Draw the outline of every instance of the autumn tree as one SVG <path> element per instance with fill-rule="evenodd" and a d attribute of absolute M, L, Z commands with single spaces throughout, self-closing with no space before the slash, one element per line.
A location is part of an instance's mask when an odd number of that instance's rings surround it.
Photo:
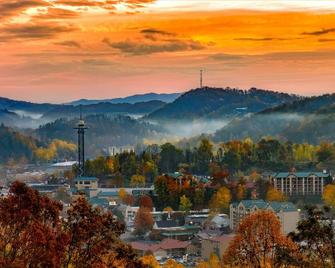
<path fill-rule="evenodd" d="M 139 235 L 143 235 L 152 230 L 153 224 L 153 218 L 149 209 L 145 207 L 140 207 L 136 214 L 135 219 L 135 234 Z"/>
<path fill-rule="evenodd" d="M 67 268 L 70 267 L 141 267 L 144 265 L 138 259 L 131 247 L 123 243 L 119 240 L 119 236 L 124 232 L 124 226 L 117 221 L 110 212 L 105 213 L 98 207 L 93 208 L 84 198 L 78 198 L 71 206 L 67 213 L 67 218 L 64 223 L 63 230 L 67 235 L 69 240 L 65 248 L 65 257 L 63 261 L 63 267 Z"/>
<path fill-rule="evenodd" d="M 180 197 L 180 202 L 179 209 L 182 211 L 189 212 L 191 210 L 192 206 L 192 204 L 189 198 L 185 195 L 184 195 Z"/>
<path fill-rule="evenodd" d="M 121 201 L 124 202 L 125 202 L 127 194 L 128 194 L 126 190 L 123 188 L 121 188 L 118 193 L 118 195 Z"/>
<path fill-rule="evenodd" d="M 135 203 L 135 199 L 133 195 L 131 194 L 127 194 L 125 198 L 124 203 L 129 206 L 131 206 Z"/>
<path fill-rule="evenodd" d="M 335 185 L 333 184 L 327 184 L 329 185 L 325 186 L 323 194 L 323 199 L 325 203 L 333 208 L 335 208 Z"/>
<path fill-rule="evenodd" d="M 207 262 L 205 261 L 200 262 L 196 267 L 197 268 L 218 268 L 222 267 L 221 262 L 220 264 L 220 259 L 218 257 L 215 253 L 212 253 L 210 256 L 208 261 Z"/>
<path fill-rule="evenodd" d="M 266 200 L 269 201 L 278 201 L 280 202 L 288 200 L 284 193 L 279 190 L 275 189 L 274 187 L 270 187 L 267 192 L 266 196 Z"/>
<path fill-rule="evenodd" d="M 281 225 L 279 220 L 273 212 L 265 210 L 260 210 L 251 214 L 242 220 L 239 226 L 235 237 L 231 242 L 223 257 L 224 263 L 236 267 L 256 267 L 260 268 L 271 267 L 280 267 L 288 261 L 293 265 L 299 254 L 297 245 L 289 238 L 288 238 L 281 233 Z M 285 254 L 286 258 L 279 258 L 279 253 L 281 256 Z"/>
<path fill-rule="evenodd" d="M 163 268 L 184 268 L 184 266 L 183 265 L 178 263 L 174 260 L 172 259 L 168 259 L 170 260 L 167 260 L 163 266 Z"/>
<path fill-rule="evenodd" d="M 226 187 L 222 186 L 224 187 L 219 188 L 219 189 L 212 197 L 210 201 L 210 209 L 214 212 L 216 213 L 225 212 L 228 210 L 231 199 L 231 195 L 230 190 Z"/>
<path fill-rule="evenodd" d="M 64 256 L 64 249 L 69 240 L 67 234 L 63 233 L 59 217 L 62 206 L 59 202 L 50 200 L 49 198 L 39 195 L 39 193 L 20 182 L 15 182 L 11 185 L 8 197 L 0 199 L 0 267 L 59 267 Z"/>
<path fill-rule="evenodd" d="M 120 234 L 124 231 L 124 226 L 117 222 L 111 213 L 105 213 L 101 209 L 92 207 L 84 198 L 80 198 L 74 202 L 68 210 L 66 219 L 61 219 L 60 214 L 62 207 L 60 203 L 40 194 L 36 191 L 19 182 L 14 182 L 11 186 L 9 196 L 0 200 L 0 267 L 35 267 L 66 268 L 97 267 L 101 268 L 114 267 L 128 267 L 132 268 L 145 267 L 139 260 L 130 246 L 122 243 L 119 239 Z"/>
<path fill-rule="evenodd" d="M 290 234 L 293 240 L 299 244 L 301 252 L 306 256 L 306 260 L 308 263 L 303 264 L 307 267 L 335 267 L 335 229 L 334 222 L 332 217 L 330 217 L 329 208 L 326 207 L 322 208 L 312 207 L 307 208 L 307 217 L 299 222 L 297 227 L 297 231 Z"/>
<path fill-rule="evenodd" d="M 149 209 L 151 212 L 153 208 L 153 202 L 150 196 L 146 195 L 144 195 L 139 198 L 139 206 L 142 207 Z"/>
<path fill-rule="evenodd" d="M 161 268 L 160 264 L 158 262 L 154 256 L 150 254 L 151 255 L 144 255 L 141 259 L 142 262 L 145 266 L 146 264 L 148 268 Z"/>
<path fill-rule="evenodd" d="M 133 175 L 131 178 L 130 183 L 131 187 L 144 187 L 145 185 L 145 177 L 142 175 Z"/>

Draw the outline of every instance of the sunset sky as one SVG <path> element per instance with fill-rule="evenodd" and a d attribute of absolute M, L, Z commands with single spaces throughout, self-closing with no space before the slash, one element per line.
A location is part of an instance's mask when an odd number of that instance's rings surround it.
<path fill-rule="evenodd" d="M 199 86 L 199 70 L 204 68 L 204 84 L 209 86 L 249 88 L 255 87 L 308 95 L 335 92 L 335 1 L 287 0 L 266 0 L 262 1 L 244 0 L 106 0 L 0 0 L 0 96 L 42 102 L 64 102 L 80 98 L 110 98 L 148 92 L 180 92 Z"/>

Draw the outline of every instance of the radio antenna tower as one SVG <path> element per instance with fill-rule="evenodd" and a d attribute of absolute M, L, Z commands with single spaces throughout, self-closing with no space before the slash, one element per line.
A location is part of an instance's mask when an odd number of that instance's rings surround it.
<path fill-rule="evenodd" d="M 82 177 L 84 175 L 85 171 L 85 132 L 87 128 L 83 119 L 82 114 L 82 105 L 80 105 L 80 117 L 77 127 L 73 128 L 77 130 L 78 138 L 78 177 Z"/>
<path fill-rule="evenodd" d="M 200 87 L 202 90 L 203 86 L 203 71 L 201 68 L 200 73 Z"/>

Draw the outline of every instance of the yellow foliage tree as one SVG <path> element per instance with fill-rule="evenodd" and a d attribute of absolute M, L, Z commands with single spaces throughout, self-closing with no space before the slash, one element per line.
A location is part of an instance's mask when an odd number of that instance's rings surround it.
<path fill-rule="evenodd" d="M 131 178 L 130 185 L 133 187 L 144 187 L 145 185 L 145 177 L 141 175 L 133 175 Z"/>
<path fill-rule="evenodd" d="M 287 196 L 286 198 L 285 194 L 278 190 L 272 187 L 270 187 L 267 192 L 266 196 L 266 200 L 269 201 L 278 201 L 280 202 L 285 201 L 287 200 Z"/>
<path fill-rule="evenodd" d="M 35 157 L 39 160 L 46 161 L 50 161 L 57 157 L 58 154 L 62 151 L 67 151 L 74 152 L 76 149 L 76 145 L 68 142 L 56 139 L 51 142 L 47 148 L 43 148 L 43 147 L 38 148 L 34 151 Z"/>
<path fill-rule="evenodd" d="M 324 201 L 328 206 L 335 207 L 335 186 L 334 184 L 330 184 L 326 186 L 325 186 L 323 194 L 323 199 Z"/>
<path fill-rule="evenodd" d="M 146 255 L 142 257 L 141 260 L 144 265 L 148 266 L 148 268 L 161 268 L 160 264 L 158 262 L 154 256 L 152 255 Z"/>
<path fill-rule="evenodd" d="M 196 267 L 197 268 L 220 268 L 221 266 L 220 260 L 219 260 L 218 256 L 214 253 L 212 253 L 209 258 L 208 262 L 204 261 L 200 262 Z"/>
<path fill-rule="evenodd" d="M 229 206 L 231 199 L 231 194 L 229 189 L 223 186 L 224 187 L 219 188 L 219 189 L 212 197 L 210 203 L 210 208 L 212 212 L 216 213 L 225 212 L 229 207 Z"/>
<path fill-rule="evenodd" d="M 128 194 L 124 188 L 121 188 L 118 193 L 118 195 L 121 201 L 124 202 L 125 201 Z"/>
<path fill-rule="evenodd" d="M 169 259 L 163 266 L 163 268 L 184 268 L 184 266 L 183 265 L 178 263 L 174 260 L 173 259 Z"/>
<path fill-rule="evenodd" d="M 191 210 L 192 206 L 192 204 L 189 198 L 184 195 L 180 197 L 180 203 L 179 207 L 181 211 L 189 212 Z"/>

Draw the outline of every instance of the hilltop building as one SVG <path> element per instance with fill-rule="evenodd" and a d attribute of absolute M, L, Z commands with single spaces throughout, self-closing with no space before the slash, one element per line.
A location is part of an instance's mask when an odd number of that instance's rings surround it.
<path fill-rule="evenodd" d="M 283 172 L 272 174 L 270 176 L 270 180 L 272 184 L 275 189 L 279 190 L 288 196 L 301 195 L 303 196 L 308 195 L 318 195 L 318 196 L 322 195 L 324 188 L 325 184 L 331 183 L 332 179 L 331 174 L 325 171 L 323 172 Z"/>
<path fill-rule="evenodd" d="M 300 218 L 300 213 L 294 204 L 290 202 L 267 202 L 263 200 L 260 199 L 256 200 L 244 200 L 237 202 L 231 203 L 230 208 L 230 226 L 231 230 L 236 230 L 241 220 L 242 220 L 247 216 L 252 213 L 258 210 L 270 210 L 274 212 L 278 217 L 281 223 L 281 228 L 283 233 L 287 234 L 295 230 L 298 222 Z"/>

